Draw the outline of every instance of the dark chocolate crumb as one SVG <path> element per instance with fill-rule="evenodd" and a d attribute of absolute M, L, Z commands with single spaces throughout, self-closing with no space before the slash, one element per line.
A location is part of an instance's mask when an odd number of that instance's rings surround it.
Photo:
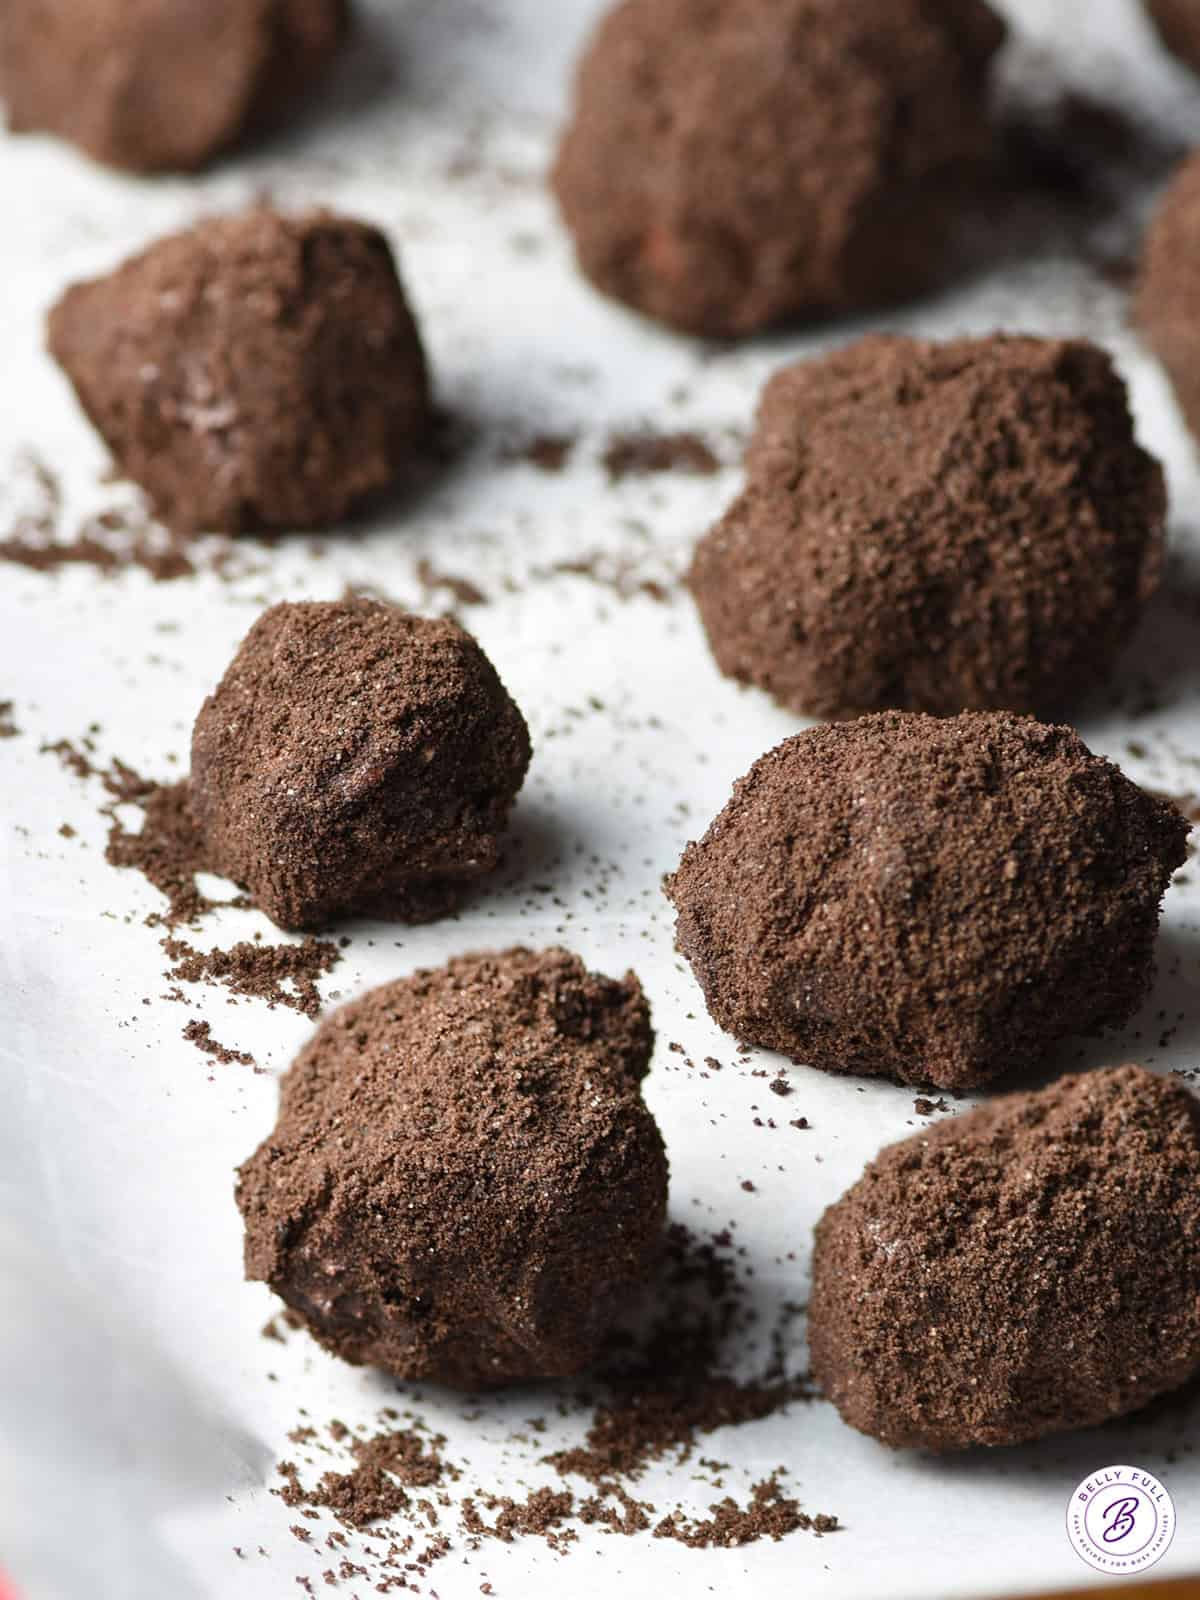
<path fill-rule="evenodd" d="M 707 476 L 719 472 L 721 463 L 709 446 L 697 433 L 659 433 L 647 429 L 631 432 L 621 432 L 611 435 L 601 460 L 611 482 L 619 482 L 627 477 L 676 472 Z"/>
<path fill-rule="evenodd" d="M 224 1064 L 239 1064 L 252 1066 L 256 1064 L 254 1056 L 245 1052 L 234 1050 L 221 1044 L 211 1036 L 210 1023 L 194 1019 L 187 1023 L 182 1031 L 185 1039 L 194 1044 L 199 1050 Z"/>
<path fill-rule="evenodd" d="M 271 1007 L 282 1005 L 314 1018 L 320 1014 L 322 1002 L 315 980 L 329 973 L 341 958 L 336 944 L 307 937 L 299 944 L 271 945 L 242 941 L 227 949 L 197 950 L 183 940 L 166 937 L 161 943 L 172 965 L 167 976 L 176 982 L 205 983 L 224 986 L 234 994 L 265 999 Z"/>
<path fill-rule="evenodd" d="M 743 1508 L 731 1496 L 710 1507 L 712 1518 L 706 1521 L 689 1521 L 679 1511 L 665 1518 L 654 1528 L 654 1537 L 675 1539 L 691 1548 L 726 1547 L 740 1546 L 766 1538 L 776 1541 L 795 1531 L 815 1531 L 818 1535 L 838 1530 L 838 1518 L 824 1514 L 811 1516 L 800 1509 L 799 1503 L 781 1492 L 778 1471 L 752 1487 L 750 1503 Z"/>
<path fill-rule="evenodd" d="M 439 591 L 447 591 L 457 605 L 474 606 L 488 604 L 488 595 L 469 578 L 439 570 L 426 558 L 420 558 L 416 568 L 418 579 L 424 589 L 427 601 Z"/>
<path fill-rule="evenodd" d="M 544 433 L 535 436 L 526 442 L 506 449 L 502 456 L 505 461 L 525 463 L 547 473 L 558 473 L 563 470 L 575 446 L 576 440 L 575 435 L 563 433 Z"/>

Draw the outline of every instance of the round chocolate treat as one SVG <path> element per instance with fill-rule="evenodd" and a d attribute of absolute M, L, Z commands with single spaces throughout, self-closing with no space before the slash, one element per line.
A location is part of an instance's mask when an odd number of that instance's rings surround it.
<path fill-rule="evenodd" d="M 809 1315 L 812 1371 L 847 1423 L 889 1445 L 944 1450 L 1017 1443 L 1123 1416 L 1187 1381 L 1200 1367 L 1200 1105 L 1185 1089 L 1133 1065 L 1063 1079 L 1043 1091 L 1013 1095 L 936 1125 L 884 1150 L 817 1225 Z"/>
<path fill-rule="evenodd" d="M 1195 0 L 1145 0 L 1146 8 L 1165 45 L 1190 67 L 1200 72 L 1200 13 Z"/>
<path fill-rule="evenodd" d="M 1136 320 L 1169 375 L 1179 407 L 1192 434 L 1200 440 L 1200 152 L 1196 152 L 1185 162 L 1173 180 L 1146 234 L 1136 294 Z"/>
<path fill-rule="evenodd" d="M 531 758 L 525 722 L 476 640 L 453 621 L 417 618 L 388 605 L 358 599 L 339 602 L 277 604 L 260 616 L 197 717 L 192 740 L 190 803 L 210 867 L 246 887 L 256 905 L 283 928 L 311 928 L 359 911 L 420 922 L 457 907 L 471 883 L 497 866 L 501 834 Z"/>
<path fill-rule="evenodd" d="M 951 226 L 994 154 L 987 93 L 988 66 L 1004 35 L 1003 24 L 983 0 L 624 0 L 604 18 L 580 65 L 574 114 L 558 154 L 552 181 L 583 270 L 600 290 L 682 330 L 713 336 L 743 335 L 784 319 L 895 302 L 924 291 L 946 274 Z"/>
<path fill-rule="evenodd" d="M 1089 343 L 1003 336 L 938 343 L 872 335 L 834 353 L 786 368 L 766 385 L 747 458 L 748 486 L 697 548 L 689 580 L 720 670 L 765 690 L 788 709 L 826 718 L 892 707 L 952 714 L 963 709 L 1056 710 L 1103 679 L 1157 584 L 1163 553 L 1166 496 L 1162 469 L 1135 441 L 1124 386 L 1104 352 Z"/>
<path fill-rule="evenodd" d="M 69 139 L 98 162 L 142 172 L 198 169 L 244 134 L 275 124 L 300 102 L 328 66 L 345 36 L 348 13 L 344 0 L 88 0 L 4 0 L 0 10 L 0 89 L 13 131 L 46 131 Z"/>
<path fill-rule="evenodd" d="M 239 1172 L 238 1200 L 246 1224 L 246 1276 L 266 1280 L 329 1349 L 352 1362 L 370 1362 L 410 1380 L 428 1379 L 463 1388 L 576 1374 L 588 1365 L 627 1297 L 647 1278 L 657 1258 L 665 1222 L 667 1167 L 662 1138 L 640 1095 L 653 1044 L 648 1005 L 632 972 L 619 982 L 591 974 L 565 950 L 469 955 L 374 990 L 326 1020 L 283 1079 L 278 1125 Z"/>
<path fill-rule="evenodd" d="M 430 418 L 428 379 L 421 344 L 385 237 L 372 227 L 322 211 L 291 218 L 257 208 L 235 217 L 212 220 L 158 242 L 105 277 L 69 288 L 49 315 L 49 346 L 123 473 L 143 487 L 164 520 L 180 531 L 318 528 L 333 524 L 365 498 L 389 485 L 426 445 Z"/>
<path fill-rule="evenodd" d="M 825 1069 L 963 1089 L 1034 1063 L 1062 1038 L 1124 1023 L 1148 992 L 1161 899 L 1174 871 L 1185 859 L 1189 825 L 1172 806 L 1141 791 L 1107 761 L 1092 755 L 1072 730 L 1000 713 L 967 713 L 943 720 L 920 714 L 885 713 L 799 733 L 754 763 L 700 843 L 689 844 L 667 890 L 677 909 L 677 946 L 691 964 L 715 1021 L 739 1038 Z"/>

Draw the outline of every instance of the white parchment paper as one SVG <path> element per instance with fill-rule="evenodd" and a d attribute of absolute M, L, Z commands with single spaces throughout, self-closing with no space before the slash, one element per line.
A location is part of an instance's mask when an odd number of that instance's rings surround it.
<path fill-rule="evenodd" d="M 738 485 L 737 446 L 763 379 L 784 360 L 852 336 L 847 325 L 721 350 L 651 328 L 596 297 L 577 275 L 541 180 L 565 99 L 569 65 L 598 6 L 587 0 L 376 0 L 333 94 L 292 135 L 193 180 L 132 181 L 94 168 L 49 139 L 0 142 L 0 507 L 12 516 L 32 490 L 20 457 L 32 448 L 63 477 L 69 522 L 112 502 L 103 453 L 41 345 L 41 316 L 67 282 L 110 265 L 160 232 L 269 190 L 284 204 L 326 202 L 381 223 L 398 247 L 446 407 L 472 427 L 473 447 L 428 493 L 338 537 L 247 546 L 225 581 L 209 571 L 172 584 L 72 568 L 49 576 L 0 565 L 0 698 L 12 698 L 20 736 L 0 741 L 0 1558 L 31 1600 L 286 1597 L 328 1565 L 288 1534 L 296 1515 L 266 1491 L 298 1421 L 371 1422 L 396 1386 L 335 1363 L 300 1333 L 279 1344 L 259 1337 L 274 1304 L 262 1286 L 244 1284 L 231 1174 L 273 1122 L 278 1074 L 311 1030 L 296 1014 L 198 988 L 189 1011 L 167 1001 L 151 888 L 105 865 L 98 794 L 38 747 L 98 725 L 96 748 L 156 778 L 183 772 L 193 714 L 261 606 L 278 598 L 335 597 L 351 582 L 436 608 L 416 575 L 419 561 L 473 578 L 491 602 L 464 611 L 532 724 L 537 757 L 516 818 L 514 857 L 495 888 L 459 919 L 419 930 L 361 923 L 324 993 L 343 996 L 470 948 L 563 941 L 603 971 L 636 967 L 651 997 L 661 1044 L 647 1091 L 671 1152 L 673 1216 L 703 1231 L 732 1225 L 763 1309 L 804 1297 L 812 1223 L 880 1147 L 919 1126 L 911 1091 L 784 1067 L 794 1093 L 777 1101 L 754 1071 L 782 1066 L 769 1056 L 737 1064 L 673 947 L 660 878 L 725 800 L 733 779 L 798 723 L 717 676 L 688 599 L 672 586 L 693 542 Z M 692 1552 L 665 1541 L 586 1537 L 566 1559 L 531 1541 L 452 1555 L 419 1584 L 439 1596 L 611 1595 L 973 1596 L 1089 1581 L 1063 1532 L 1069 1490 L 1090 1470 L 1126 1460 L 1163 1474 L 1180 1524 L 1162 1574 L 1200 1569 L 1200 1463 L 1184 1449 L 1190 1420 L 1182 1404 L 1161 1417 L 1023 1449 L 938 1461 L 884 1451 L 817 1403 L 704 1441 L 736 1492 L 782 1463 L 807 1508 L 837 1513 L 846 1531 L 729 1551 Z M 1031 230 L 1026 254 L 881 324 L 935 335 L 1002 328 L 1090 334 L 1110 346 L 1132 386 L 1141 436 L 1169 464 L 1175 549 L 1168 589 L 1127 660 L 1118 690 L 1080 718 L 1083 735 L 1147 785 L 1177 793 L 1199 788 L 1200 475 L 1161 376 L 1126 325 L 1123 293 L 1069 253 L 1052 210 Z M 1131 0 L 1008 0 L 1026 38 L 1008 70 L 1110 96 L 1183 144 L 1200 139 L 1200 86 L 1163 56 Z M 1160 977 L 1147 1009 L 1121 1036 L 1064 1051 L 1056 1066 L 1127 1059 L 1190 1070 L 1200 1054 L 1200 887 L 1190 869 L 1167 898 Z M 418 1407 L 474 1481 L 521 1489 L 554 1477 L 506 1440 L 547 1398 L 529 1390 L 482 1409 L 430 1390 Z M 642 423 L 703 430 L 725 455 L 721 476 L 607 480 L 599 460 L 610 429 Z M 499 460 L 504 442 L 549 429 L 580 436 L 560 476 Z M 645 1496 L 702 1510 L 716 1496 L 685 1470 L 649 1473 Z M 192 1016 L 270 1070 L 212 1064 L 180 1036 Z M 227 912 L 201 938 L 277 937 L 257 914 Z M 600 554 L 601 582 L 549 570 Z M 726 1063 L 705 1078 L 666 1045 Z M 578 1419 L 550 1426 L 546 1448 L 580 1434 Z M 370 1594 L 365 1579 L 328 1592 Z"/>

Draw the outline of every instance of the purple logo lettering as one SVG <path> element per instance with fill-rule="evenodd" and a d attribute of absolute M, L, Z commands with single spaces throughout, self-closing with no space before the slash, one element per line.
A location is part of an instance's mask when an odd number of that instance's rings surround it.
<path fill-rule="evenodd" d="M 1106 1520 L 1102 1538 L 1107 1543 L 1113 1543 L 1123 1539 L 1133 1531 L 1135 1526 L 1135 1515 L 1139 1502 L 1136 1497 L 1127 1497 L 1113 1502 L 1106 1512 Z"/>

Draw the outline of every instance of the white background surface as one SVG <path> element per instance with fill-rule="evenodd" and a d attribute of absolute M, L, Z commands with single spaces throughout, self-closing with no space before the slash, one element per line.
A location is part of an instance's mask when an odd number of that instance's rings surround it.
<path fill-rule="evenodd" d="M 70 280 L 105 268 L 159 232 L 269 189 L 283 203 L 326 201 L 380 223 L 394 240 L 427 338 L 441 401 L 475 429 L 475 446 L 425 497 L 312 550 L 309 540 L 246 546 L 253 571 L 156 586 L 137 571 L 106 580 L 87 568 L 51 576 L 0 565 L 0 698 L 13 698 L 21 737 L 0 742 L 0 1555 L 32 1597 L 289 1596 L 306 1573 L 322 1592 L 370 1594 L 365 1581 L 325 1592 L 323 1565 L 286 1531 L 297 1516 L 265 1491 L 304 1407 L 313 1421 L 370 1422 L 396 1389 L 380 1377 L 342 1367 L 294 1333 L 284 1347 L 258 1335 L 274 1305 L 263 1286 L 243 1283 L 232 1174 L 274 1117 L 273 1076 L 211 1063 L 180 1037 L 189 1017 L 211 1019 L 215 1037 L 282 1071 L 311 1028 L 304 1018 L 197 989 L 193 1010 L 159 1000 L 166 987 L 157 936 L 141 919 L 161 903 L 138 876 L 104 864 L 99 795 L 38 752 L 99 722 L 101 756 L 117 755 L 152 777 L 185 767 L 190 721 L 240 638 L 267 601 L 337 595 L 348 581 L 417 604 L 416 562 L 471 575 L 492 598 L 466 614 L 532 724 L 537 756 L 514 824 L 517 850 L 495 892 L 459 919 L 421 930 L 355 924 L 343 964 L 324 987 L 345 996 L 468 948 L 564 941 L 596 968 L 637 967 L 655 1010 L 660 1042 L 648 1093 L 672 1158 L 672 1215 L 703 1229 L 734 1221 L 766 1308 L 803 1296 L 812 1223 L 881 1145 L 917 1126 L 912 1091 L 787 1068 L 795 1093 L 777 1102 L 750 1069 L 735 1067 L 672 940 L 659 880 L 760 753 L 799 726 L 712 667 L 690 602 L 622 600 L 551 563 L 604 551 L 668 583 L 737 485 L 736 447 L 762 381 L 784 358 L 849 337 L 854 328 L 711 349 L 642 324 L 602 301 L 577 276 L 541 181 L 565 95 L 569 64 L 597 7 L 593 0 L 379 0 L 333 95 L 285 144 L 276 143 L 195 180 L 133 181 L 102 172 L 49 140 L 0 143 L 0 502 L 7 518 L 29 489 L 18 458 L 34 447 L 65 477 L 73 516 L 111 503 L 103 454 L 39 343 L 42 312 Z M 781 1462 L 808 1509 L 837 1513 L 846 1531 L 694 1553 L 669 1542 L 586 1536 L 566 1560 L 531 1542 L 458 1552 L 418 1582 L 441 1597 L 702 1593 L 955 1597 L 1090 1580 L 1063 1527 L 1068 1493 L 1085 1472 L 1126 1459 L 1164 1474 L 1180 1529 L 1162 1575 L 1200 1569 L 1200 1461 L 1171 1449 L 1190 1430 L 1183 1404 L 1156 1426 L 1144 1423 L 948 1462 L 891 1453 L 852 1432 L 823 1403 L 704 1440 L 737 1495 Z M 1085 331 L 1109 344 L 1132 385 L 1142 438 L 1168 462 L 1176 552 L 1168 590 L 1127 660 L 1118 689 L 1153 680 L 1162 708 L 1136 718 L 1110 697 L 1080 718 L 1083 735 L 1139 779 L 1170 792 L 1200 788 L 1196 614 L 1200 477 L 1160 376 L 1126 327 L 1117 291 L 1072 260 L 1050 217 L 1028 260 L 1000 267 L 885 324 L 932 333 Z M 1010 70 L 1046 77 L 1047 64 L 1188 141 L 1200 139 L 1200 87 L 1169 63 L 1124 0 L 1016 0 L 1027 43 Z M 1086 1046 L 1089 1062 L 1137 1058 L 1159 1067 L 1193 1067 L 1200 1047 L 1200 888 L 1192 868 L 1168 896 L 1159 987 L 1125 1035 Z M 519 1420 L 551 1408 L 530 1390 L 463 1421 L 464 1402 L 429 1392 L 419 1410 L 475 1482 L 520 1486 L 557 1480 L 503 1447 Z M 609 428 L 647 421 L 723 438 L 728 471 L 716 479 L 632 479 L 610 488 L 598 462 Z M 580 431 L 571 470 L 556 478 L 497 460 L 504 440 L 545 429 Z M 644 1494 L 701 1511 L 715 1496 L 686 1470 L 650 1473 Z M 252 913 L 227 913 L 196 938 L 228 943 L 274 929 Z M 728 1064 L 704 1080 L 668 1052 Z M 1158 1047 L 1162 1013 L 1187 1015 L 1167 1049 Z M 782 1124 L 753 1127 L 754 1105 Z"/>

